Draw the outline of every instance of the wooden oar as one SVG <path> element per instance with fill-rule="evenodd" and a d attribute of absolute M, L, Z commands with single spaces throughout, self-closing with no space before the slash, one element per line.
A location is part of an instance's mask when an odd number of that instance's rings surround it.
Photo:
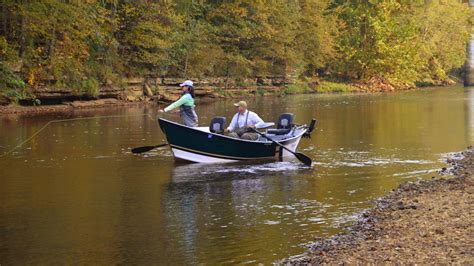
<path fill-rule="evenodd" d="M 163 144 L 152 146 L 145 146 L 133 148 L 131 151 L 136 154 L 147 152 L 156 148 L 162 147 L 168 145 L 168 143 L 163 143 Z"/>
<path fill-rule="evenodd" d="M 279 146 L 291 153 L 296 157 L 299 161 L 308 166 L 311 166 L 312 164 L 312 159 L 305 155 L 305 154 L 297 152 L 294 152 L 287 148 L 283 145 L 279 143 L 267 136 L 267 135 L 260 132 L 253 128 L 251 128 L 252 131 L 262 136 Z"/>

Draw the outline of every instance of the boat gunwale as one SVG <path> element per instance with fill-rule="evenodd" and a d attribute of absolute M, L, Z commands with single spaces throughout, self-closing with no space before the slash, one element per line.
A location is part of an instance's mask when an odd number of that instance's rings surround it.
<path fill-rule="evenodd" d="M 211 134 L 215 136 L 221 137 L 229 139 L 236 141 L 239 141 L 253 143 L 265 144 L 272 143 L 272 141 L 267 138 L 267 141 L 255 141 L 251 140 L 239 139 L 231 137 L 225 135 L 212 132 L 208 132 L 200 130 L 196 128 L 187 126 L 179 123 L 162 118 L 158 118 L 158 122 L 160 120 L 166 122 L 186 128 L 200 132 L 204 134 Z M 300 128 L 302 128 L 301 132 L 298 134 L 289 138 L 288 138 L 281 140 L 275 140 L 275 142 L 282 144 L 286 142 L 297 138 L 301 138 L 303 134 L 307 132 L 309 130 L 308 129 L 307 125 L 301 125 Z M 162 130 L 165 134 L 166 135 L 168 134 Z"/>

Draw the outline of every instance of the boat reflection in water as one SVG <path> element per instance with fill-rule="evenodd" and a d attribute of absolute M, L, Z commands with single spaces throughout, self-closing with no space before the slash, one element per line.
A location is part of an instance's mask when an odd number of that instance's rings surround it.
<path fill-rule="evenodd" d="M 267 245 L 264 237 L 258 236 L 268 230 L 269 224 L 279 222 L 268 220 L 275 215 L 275 207 L 268 202 L 277 202 L 288 201 L 293 198 L 293 194 L 304 189 L 304 183 L 293 181 L 296 176 L 311 170 L 296 162 L 255 162 L 251 164 L 234 163 L 218 164 L 185 164 L 177 165 L 172 171 L 172 178 L 164 191 L 163 200 L 168 234 L 173 235 L 173 246 L 181 247 L 183 254 L 186 254 L 186 263 L 197 263 L 204 260 L 227 262 L 229 258 L 233 258 L 235 262 L 246 262 L 245 257 L 241 258 L 225 253 L 236 252 L 236 249 L 222 249 L 221 253 L 211 252 L 205 251 L 214 250 L 220 246 L 238 245 L 243 249 L 247 249 L 241 242 L 249 242 L 248 251 L 244 252 L 248 256 L 255 257 L 255 253 L 262 251 L 254 250 L 255 245 L 263 247 Z M 278 197 L 274 198 L 274 191 L 280 191 Z M 282 209 L 276 209 L 281 212 L 289 212 Z M 202 248 L 197 250 L 198 245 Z"/>

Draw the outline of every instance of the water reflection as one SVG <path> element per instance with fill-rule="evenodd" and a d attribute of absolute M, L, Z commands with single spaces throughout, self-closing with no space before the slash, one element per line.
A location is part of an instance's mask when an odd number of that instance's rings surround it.
<path fill-rule="evenodd" d="M 210 165 L 182 165 L 174 168 L 171 181 L 167 187 L 163 202 L 167 211 L 166 216 L 174 225 L 168 229 L 181 232 L 180 237 L 175 239 L 177 245 L 183 246 L 183 252 L 187 254 L 187 263 L 194 263 L 198 261 L 233 262 L 248 262 L 253 260 L 264 251 L 254 248 L 265 244 L 265 231 L 262 226 L 281 223 L 268 220 L 278 209 L 270 203 L 274 200 L 291 202 L 294 193 L 303 188 L 296 188 L 294 179 L 297 175 L 311 170 L 305 169 L 295 162 L 275 162 L 263 164 L 248 165 L 236 164 Z M 235 248 L 223 249 L 218 253 L 207 252 L 211 249 L 226 246 Z M 287 210 L 285 215 L 289 215 L 291 210 Z M 199 246 L 199 250 L 194 249 Z"/>
<path fill-rule="evenodd" d="M 0 159 L 0 259 L 6 264 L 125 263 L 150 264 L 154 263 L 173 264 L 268 262 L 303 252 L 301 245 L 321 236 L 333 235 L 345 224 L 351 221 L 376 198 L 403 182 L 421 178 L 430 178 L 443 165 L 442 158 L 448 153 L 462 150 L 474 141 L 474 94 L 472 89 L 450 88 L 377 95 L 302 95 L 283 97 L 263 97 L 249 100 L 249 105 L 267 121 L 275 120 L 281 112 L 294 112 L 298 123 L 305 123 L 316 117 L 319 122 L 312 139 L 303 139 L 300 146 L 303 152 L 313 158 L 316 166 L 309 170 L 295 161 L 267 161 L 245 164 L 240 163 L 207 165 L 175 163 L 169 150 L 164 148 L 139 156 L 130 153 L 131 147 L 164 143 L 164 137 L 155 121 L 142 114 L 157 115 L 155 107 L 122 108 L 33 117 L 17 116 L 0 116 L 0 154 L 31 135 L 48 121 L 61 118 L 113 115 L 127 115 L 120 118 L 99 118 L 61 123 L 48 128 L 12 155 Z M 231 100 L 197 105 L 201 120 L 204 125 L 215 115 L 230 115 L 235 111 Z"/>

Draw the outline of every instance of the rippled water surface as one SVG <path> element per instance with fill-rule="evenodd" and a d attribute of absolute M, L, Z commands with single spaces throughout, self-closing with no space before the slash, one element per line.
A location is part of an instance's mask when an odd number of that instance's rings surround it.
<path fill-rule="evenodd" d="M 309 170 L 293 160 L 282 162 L 270 161 L 241 164 L 237 163 L 216 165 L 176 164 L 168 148 L 161 148 L 142 156 L 131 155 L 130 147 L 164 143 L 164 137 L 154 119 L 157 115 L 155 107 L 132 107 L 37 116 L 0 115 L 0 154 L 4 154 L 37 132 L 49 121 L 59 119 L 88 118 L 52 123 L 22 146 L 0 159 L 0 264 L 128 263 L 159 264 L 267 263 L 304 252 L 303 243 L 339 232 L 343 226 L 352 221 L 377 198 L 403 182 L 434 176 L 449 153 L 460 151 L 474 142 L 474 89 L 445 88 L 376 95 L 302 95 L 248 99 L 250 107 L 268 121 L 274 121 L 281 112 L 293 112 L 298 123 L 308 123 L 313 116 L 319 120 L 312 139 L 302 139 L 299 149 L 314 159 L 314 167 Z M 234 110 L 231 100 L 219 100 L 213 103 L 200 103 L 197 110 L 201 125 L 206 125 L 214 115 L 226 115 L 229 120 Z M 168 114 L 167 118 L 178 120 L 176 116 Z"/>

